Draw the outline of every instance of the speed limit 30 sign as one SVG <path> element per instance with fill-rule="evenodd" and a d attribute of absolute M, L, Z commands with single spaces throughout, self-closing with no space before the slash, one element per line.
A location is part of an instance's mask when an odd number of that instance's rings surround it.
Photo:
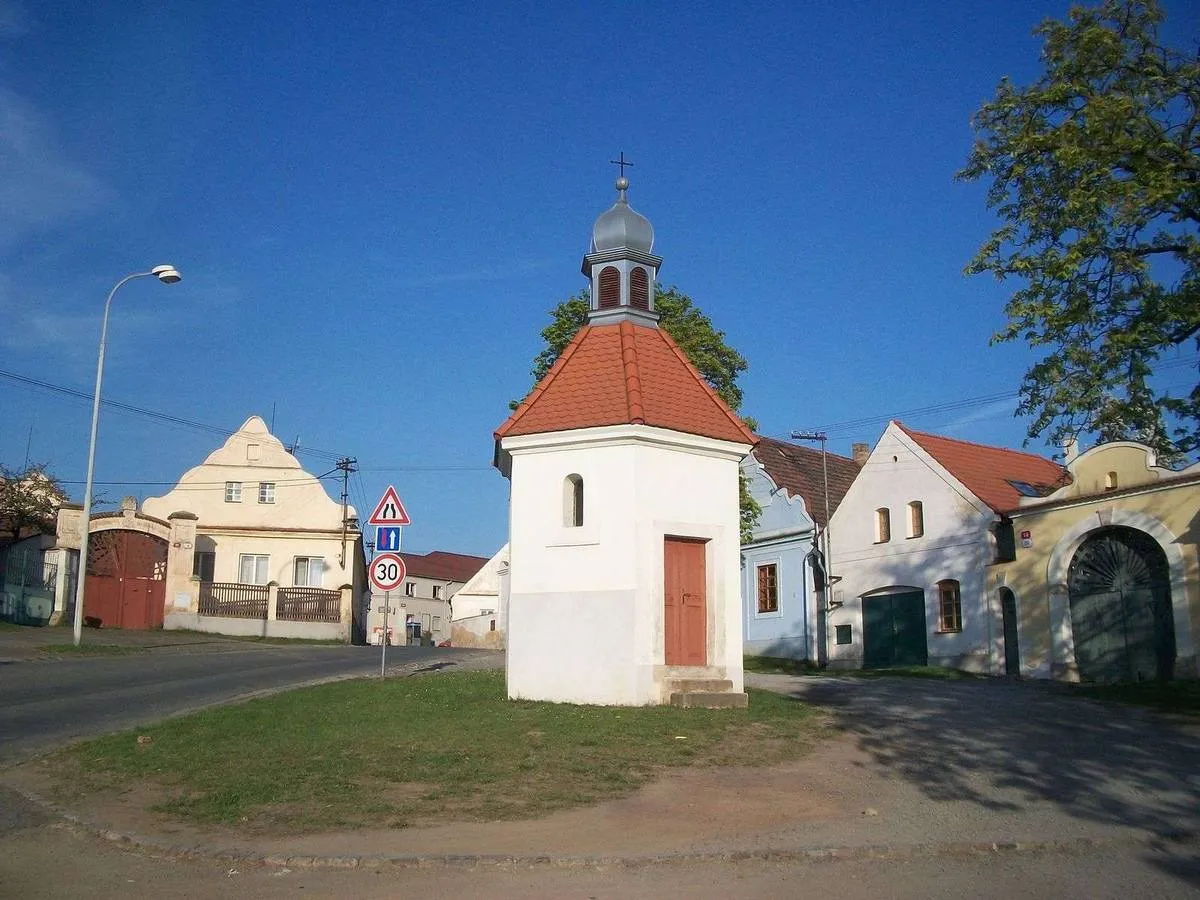
<path fill-rule="evenodd" d="M 385 552 L 374 557 L 369 567 L 369 577 L 376 589 L 387 592 L 396 589 L 404 581 L 406 574 L 406 564 L 399 554 L 392 552 Z"/>

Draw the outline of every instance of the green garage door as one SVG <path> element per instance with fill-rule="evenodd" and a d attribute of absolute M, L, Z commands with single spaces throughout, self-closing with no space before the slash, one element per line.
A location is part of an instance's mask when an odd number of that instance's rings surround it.
<path fill-rule="evenodd" d="M 902 666 L 922 666 L 927 664 L 926 620 L 923 591 L 917 591 L 863 598 L 864 633 L 864 666 L 870 668 Z"/>

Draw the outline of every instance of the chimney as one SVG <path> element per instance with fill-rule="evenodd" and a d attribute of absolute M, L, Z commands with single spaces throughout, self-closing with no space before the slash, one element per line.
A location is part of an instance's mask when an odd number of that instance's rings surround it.
<path fill-rule="evenodd" d="M 1076 437 L 1068 437 L 1062 443 L 1062 449 L 1064 457 L 1064 463 L 1068 464 L 1074 461 L 1078 455 L 1078 443 Z"/>
<path fill-rule="evenodd" d="M 852 457 L 854 462 L 861 467 L 865 464 L 870 454 L 870 445 L 866 443 L 857 442 L 852 444 Z"/>

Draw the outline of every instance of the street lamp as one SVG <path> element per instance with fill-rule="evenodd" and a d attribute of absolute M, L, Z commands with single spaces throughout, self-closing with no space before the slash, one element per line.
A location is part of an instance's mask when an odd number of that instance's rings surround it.
<path fill-rule="evenodd" d="M 179 282 L 182 276 L 173 265 L 159 265 L 149 271 L 130 274 L 118 282 L 111 290 L 105 304 L 99 348 L 87 464 L 87 469 L 81 527 L 80 550 L 73 623 L 74 643 L 78 647 L 81 642 L 90 524 L 95 452 L 109 313 L 112 300 L 118 289 L 131 280 L 142 277 L 155 276 L 164 284 L 173 284 Z"/>

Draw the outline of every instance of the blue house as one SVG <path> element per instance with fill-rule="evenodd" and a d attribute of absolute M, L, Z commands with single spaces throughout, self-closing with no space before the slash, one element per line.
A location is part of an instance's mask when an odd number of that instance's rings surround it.
<path fill-rule="evenodd" d="M 749 654 L 825 662 L 823 576 L 821 558 L 813 549 L 822 544 L 822 531 L 858 473 L 860 464 L 850 458 L 822 451 L 764 437 L 741 464 L 751 495 L 763 509 L 750 542 L 741 547 L 744 651 Z M 856 458 L 868 455 L 869 449 L 866 445 L 854 445 Z"/>

